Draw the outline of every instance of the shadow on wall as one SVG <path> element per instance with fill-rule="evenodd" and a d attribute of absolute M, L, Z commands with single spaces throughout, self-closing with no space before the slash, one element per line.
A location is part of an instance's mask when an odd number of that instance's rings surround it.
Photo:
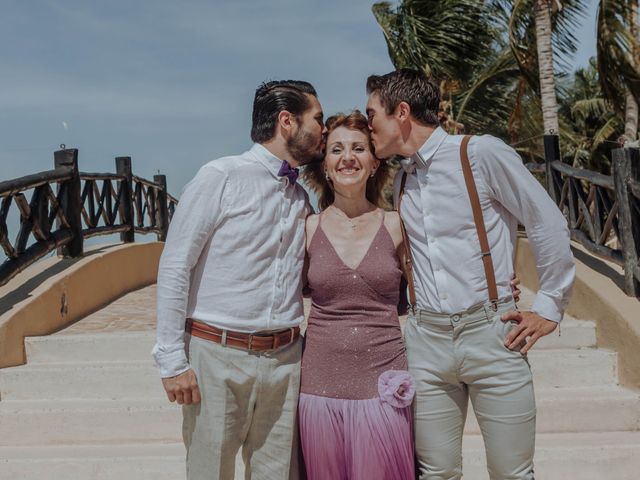
<path fill-rule="evenodd" d="M 0 316 L 7 312 L 17 304 L 31 297 L 35 288 L 50 278 L 65 271 L 67 269 L 83 259 L 90 258 L 91 256 L 105 252 L 110 246 L 102 246 L 85 253 L 83 257 L 68 259 L 58 258 L 54 256 L 45 258 L 33 265 L 33 268 L 41 267 L 43 263 L 48 264 L 43 270 L 29 278 L 24 283 L 16 282 L 11 282 L 3 287 L 3 290 L 11 287 L 13 283 L 18 283 L 15 288 L 4 293 L 0 299 Z"/>

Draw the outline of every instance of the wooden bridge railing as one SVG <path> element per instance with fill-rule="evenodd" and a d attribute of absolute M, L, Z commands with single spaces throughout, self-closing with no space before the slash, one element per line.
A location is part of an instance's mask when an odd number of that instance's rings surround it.
<path fill-rule="evenodd" d="M 580 243 L 591 252 L 608 259 L 623 267 L 625 274 L 625 292 L 631 296 L 640 297 L 640 266 L 638 262 L 640 255 L 640 150 L 636 148 L 621 148 L 613 151 L 613 175 L 609 176 L 587 170 L 575 168 L 561 162 L 558 136 L 547 134 L 544 138 L 545 154 L 545 164 L 527 163 L 529 171 L 544 175 L 546 188 L 549 194 L 567 218 L 572 239 Z"/>
<path fill-rule="evenodd" d="M 0 182 L 0 244 L 7 258 L 0 266 L 0 285 L 4 285 L 18 273 L 56 248 L 59 254 L 66 257 L 80 257 L 83 253 L 84 239 L 95 236 L 119 233 L 122 241 L 127 243 L 135 241 L 135 233 L 156 233 L 159 240 L 164 241 L 177 200 L 167 193 L 166 176 L 155 174 L 153 182 L 133 175 L 131 157 L 119 157 L 115 159 L 117 173 L 87 173 L 78 171 L 78 149 L 62 149 L 54 153 L 54 169 L 7 181 Z M 10 210 L 14 204 L 19 214 L 19 227 L 15 241 L 11 242 L 7 221 Z M 25 195 L 32 190 L 30 201 Z"/>

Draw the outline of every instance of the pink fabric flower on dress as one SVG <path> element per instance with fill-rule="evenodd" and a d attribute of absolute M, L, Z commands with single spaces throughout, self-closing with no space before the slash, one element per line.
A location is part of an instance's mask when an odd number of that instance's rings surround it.
<path fill-rule="evenodd" d="M 384 372 L 379 376 L 378 383 L 378 392 L 381 400 L 397 408 L 404 408 L 411 405 L 415 392 L 415 384 L 412 376 L 408 371 L 400 370 L 389 370 Z"/>

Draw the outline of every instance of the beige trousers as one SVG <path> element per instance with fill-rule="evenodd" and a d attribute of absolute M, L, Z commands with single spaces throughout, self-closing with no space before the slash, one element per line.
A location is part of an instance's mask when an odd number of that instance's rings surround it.
<path fill-rule="evenodd" d="M 189 361 L 197 377 L 202 399 L 199 405 L 183 405 L 183 436 L 187 451 L 187 480 L 234 480 L 236 452 L 241 448 L 245 467 L 245 479 L 266 480 L 298 479 L 298 450 L 296 417 L 300 374 L 301 342 L 300 338 L 292 344 L 267 353 L 257 353 L 223 346 L 207 340 L 187 336 Z"/>
<path fill-rule="evenodd" d="M 532 377 L 527 359 L 518 352 L 507 349 L 502 342 L 513 324 L 499 320 L 502 313 L 515 309 L 515 303 L 508 301 L 500 304 L 496 313 L 488 306 L 482 306 L 456 315 L 440 314 L 422 311 L 409 316 L 405 330 L 405 338 L 409 368 L 416 381 L 415 419 L 416 427 L 416 449 L 420 479 L 439 480 L 459 480 L 462 476 L 462 438 L 468 403 L 470 397 L 484 439 L 489 475 L 492 480 L 533 479 L 533 464 L 536 413 Z"/>

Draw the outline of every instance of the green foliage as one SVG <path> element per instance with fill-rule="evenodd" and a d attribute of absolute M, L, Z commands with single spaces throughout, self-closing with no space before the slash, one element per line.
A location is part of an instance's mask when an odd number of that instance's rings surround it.
<path fill-rule="evenodd" d="M 559 113 L 562 120 L 562 131 L 563 161 L 574 166 L 609 174 L 611 165 L 610 161 L 612 149 L 617 147 L 617 140 L 624 130 L 623 118 L 617 113 L 611 102 L 606 99 L 600 87 L 599 75 L 595 59 L 592 57 L 588 66 L 576 71 L 570 84 L 561 90 L 559 101 Z"/>
<path fill-rule="evenodd" d="M 631 18 L 633 1 L 625 0 L 600 0 L 598 9 L 597 24 L 597 66 L 599 74 L 599 84 L 604 94 L 621 114 L 624 110 L 626 90 L 629 89 L 639 103 L 640 101 L 640 76 L 638 60 L 638 49 L 637 40 L 632 33 L 631 24 L 638 21 Z"/>
<path fill-rule="evenodd" d="M 405 67 L 420 68 L 440 80 L 443 100 L 442 109 L 449 122 L 449 130 L 471 133 L 490 133 L 508 141 L 528 160 L 542 161 L 542 118 L 539 94 L 539 81 L 534 8 L 538 0 L 402 0 L 395 8 L 388 2 L 375 3 L 373 13 L 386 39 L 391 59 L 396 68 Z M 578 43 L 575 37 L 576 26 L 584 19 L 586 6 L 583 0 L 549 0 L 549 5 L 556 7 L 561 2 L 562 9 L 552 8 L 552 39 L 558 86 L 559 118 L 563 159 L 573 165 L 608 173 L 610 168 L 610 151 L 624 128 L 623 108 L 625 88 L 629 88 L 640 99 L 640 79 L 633 54 L 635 41 L 629 30 L 629 5 L 633 0 L 600 0 L 598 20 L 598 60 L 572 74 L 567 68 Z"/>

